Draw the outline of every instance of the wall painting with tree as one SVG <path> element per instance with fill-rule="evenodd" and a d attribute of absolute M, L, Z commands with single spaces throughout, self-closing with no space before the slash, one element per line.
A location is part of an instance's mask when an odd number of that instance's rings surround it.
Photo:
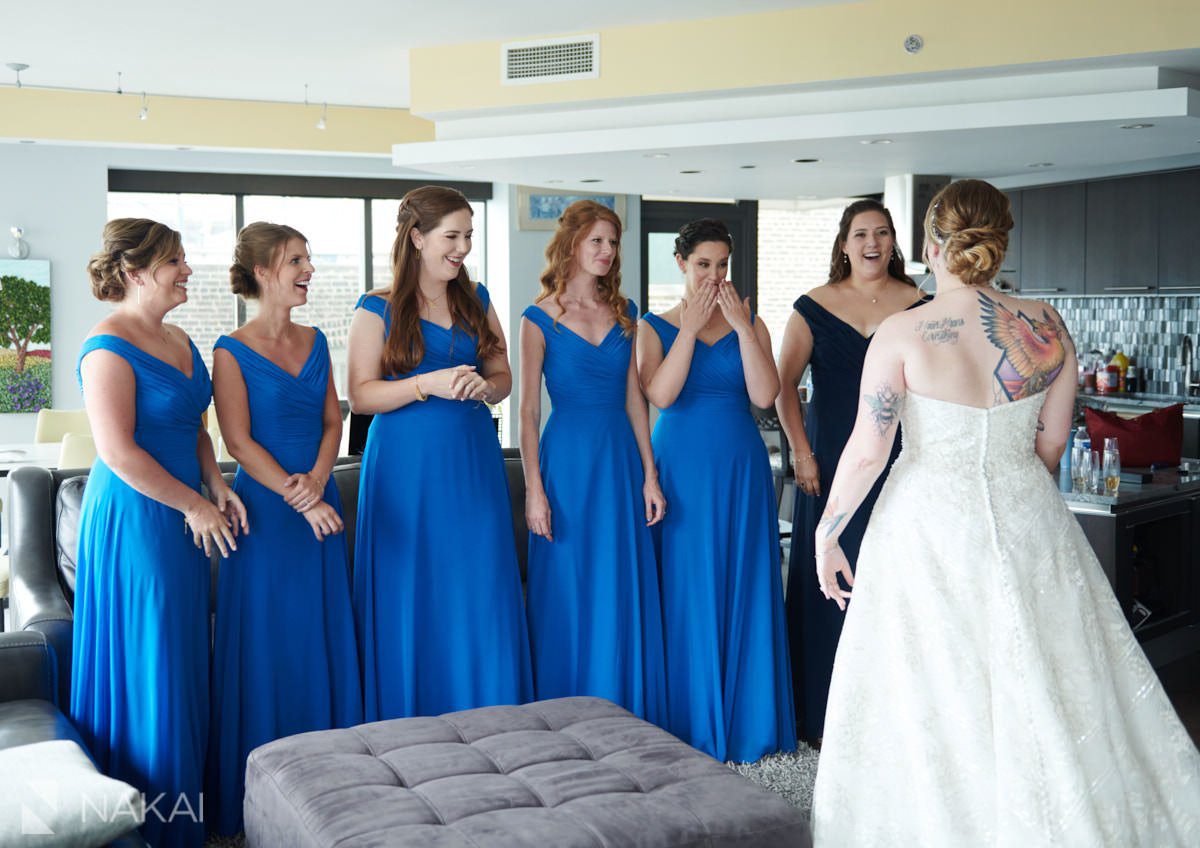
<path fill-rule="evenodd" d="M 50 262 L 43 260 L 0 260 L 0 413 L 25 413 L 34 412 L 52 405 L 50 331 Z"/>

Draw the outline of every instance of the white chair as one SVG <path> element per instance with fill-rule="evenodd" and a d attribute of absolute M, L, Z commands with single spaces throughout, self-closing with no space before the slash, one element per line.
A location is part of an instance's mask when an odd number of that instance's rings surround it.
<path fill-rule="evenodd" d="M 78 468 L 90 468 L 97 456 L 97 452 L 94 439 L 90 434 L 69 432 L 62 437 L 58 463 L 57 467 L 69 469 Z"/>
<path fill-rule="evenodd" d="M 60 442 L 66 433 L 91 434 L 90 424 L 85 409 L 54 409 L 44 408 L 38 411 L 35 426 L 34 442 L 43 443 Z"/>

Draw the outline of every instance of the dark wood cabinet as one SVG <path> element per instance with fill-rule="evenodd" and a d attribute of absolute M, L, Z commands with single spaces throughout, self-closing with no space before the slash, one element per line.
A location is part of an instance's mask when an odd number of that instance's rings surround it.
<path fill-rule="evenodd" d="M 1086 187 L 1086 245 L 1085 292 L 1090 295 L 1144 294 L 1154 292 L 1158 285 L 1158 227 L 1160 183 L 1157 174 L 1087 182 Z"/>
<path fill-rule="evenodd" d="M 1085 293 L 1085 260 L 1086 190 L 1083 182 L 1053 186 L 1024 189 L 1021 193 L 1020 291 L 1033 296 L 1053 296 Z"/>
<path fill-rule="evenodd" d="M 1009 199 L 1014 225 L 1009 234 L 1009 242 L 1000 273 L 1001 289 L 1017 292 L 1021 291 L 1021 262 L 1022 192 L 1018 190 L 1004 192 Z"/>
<path fill-rule="evenodd" d="M 1197 240 L 1200 235 L 1200 170 L 1156 174 L 1159 199 L 1159 212 L 1157 236 L 1157 275 L 1158 291 L 1163 294 L 1200 292 L 1200 252 L 1197 248 Z"/>

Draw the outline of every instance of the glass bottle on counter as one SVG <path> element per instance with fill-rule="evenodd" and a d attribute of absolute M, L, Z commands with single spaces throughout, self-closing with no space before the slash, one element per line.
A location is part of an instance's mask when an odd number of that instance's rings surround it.
<path fill-rule="evenodd" d="M 1137 367 L 1132 358 L 1126 372 L 1125 389 L 1126 393 L 1138 393 L 1142 391 L 1140 383 L 1140 375 Z"/>

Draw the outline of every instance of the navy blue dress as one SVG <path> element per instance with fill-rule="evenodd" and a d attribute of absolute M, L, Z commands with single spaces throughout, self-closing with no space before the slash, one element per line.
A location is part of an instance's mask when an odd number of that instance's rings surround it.
<path fill-rule="evenodd" d="M 429 715 L 491 705 L 530 701 L 532 685 L 527 628 L 503 458 L 490 413 L 485 403 L 430 397 L 373 417 L 362 459 L 354 563 L 354 601 L 363 675 L 365 720 Z M 462 364 L 477 365 L 476 338 L 457 325 L 448 329 L 421 319 L 425 356 L 411 374 L 421 374 Z M 356 306 L 382 317 L 384 339 L 390 327 L 390 308 L 383 296 L 363 295 Z M 485 311 L 489 303 L 487 290 L 480 284 L 476 290 Z"/>
<path fill-rule="evenodd" d="M 803 737 L 812 741 L 821 738 L 834 659 L 845 614 L 821 594 L 816 580 L 814 538 L 839 459 L 856 422 L 863 364 L 871 340 L 804 294 L 793 305 L 809 325 L 813 340 L 811 359 L 813 395 L 805 416 L 806 433 L 819 467 L 821 497 L 809 496 L 797 491 L 793 515 L 793 528 L 788 576 L 787 614 L 798 727 Z M 840 543 L 853 567 L 873 506 L 887 476 L 886 468 L 840 536 Z M 887 465 L 889 469 L 899 452 L 900 442 L 897 438 Z"/>
<path fill-rule="evenodd" d="M 626 389 L 633 342 L 616 323 L 599 345 L 592 344 L 533 304 L 523 316 L 540 328 L 545 340 L 544 376 L 553 407 L 539 442 L 539 464 L 551 510 L 553 541 L 529 533 L 528 610 L 538 699 L 580 695 L 602 696 L 657 724 L 665 720 L 665 696 L 661 610 L 657 567 L 651 531 L 646 525 L 643 491 L 644 475 L 637 443 L 626 409 Z M 628 304 L 630 318 L 637 319 L 636 305 Z"/>
<path fill-rule="evenodd" d="M 773 478 L 766 449 L 751 413 L 737 335 L 732 331 L 710 346 L 697 339 L 687 379 L 675 402 L 659 415 L 652 438 L 660 480 L 669 507 L 659 532 L 668 697 L 668 731 L 720 760 L 754 761 L 766 754 L 795 749 L 795 733 L 779 553 L 779 532 Z M 651 313 L 644 318 L 659 336 L 665 357 L 677 337 L 679 328 Z"/>

